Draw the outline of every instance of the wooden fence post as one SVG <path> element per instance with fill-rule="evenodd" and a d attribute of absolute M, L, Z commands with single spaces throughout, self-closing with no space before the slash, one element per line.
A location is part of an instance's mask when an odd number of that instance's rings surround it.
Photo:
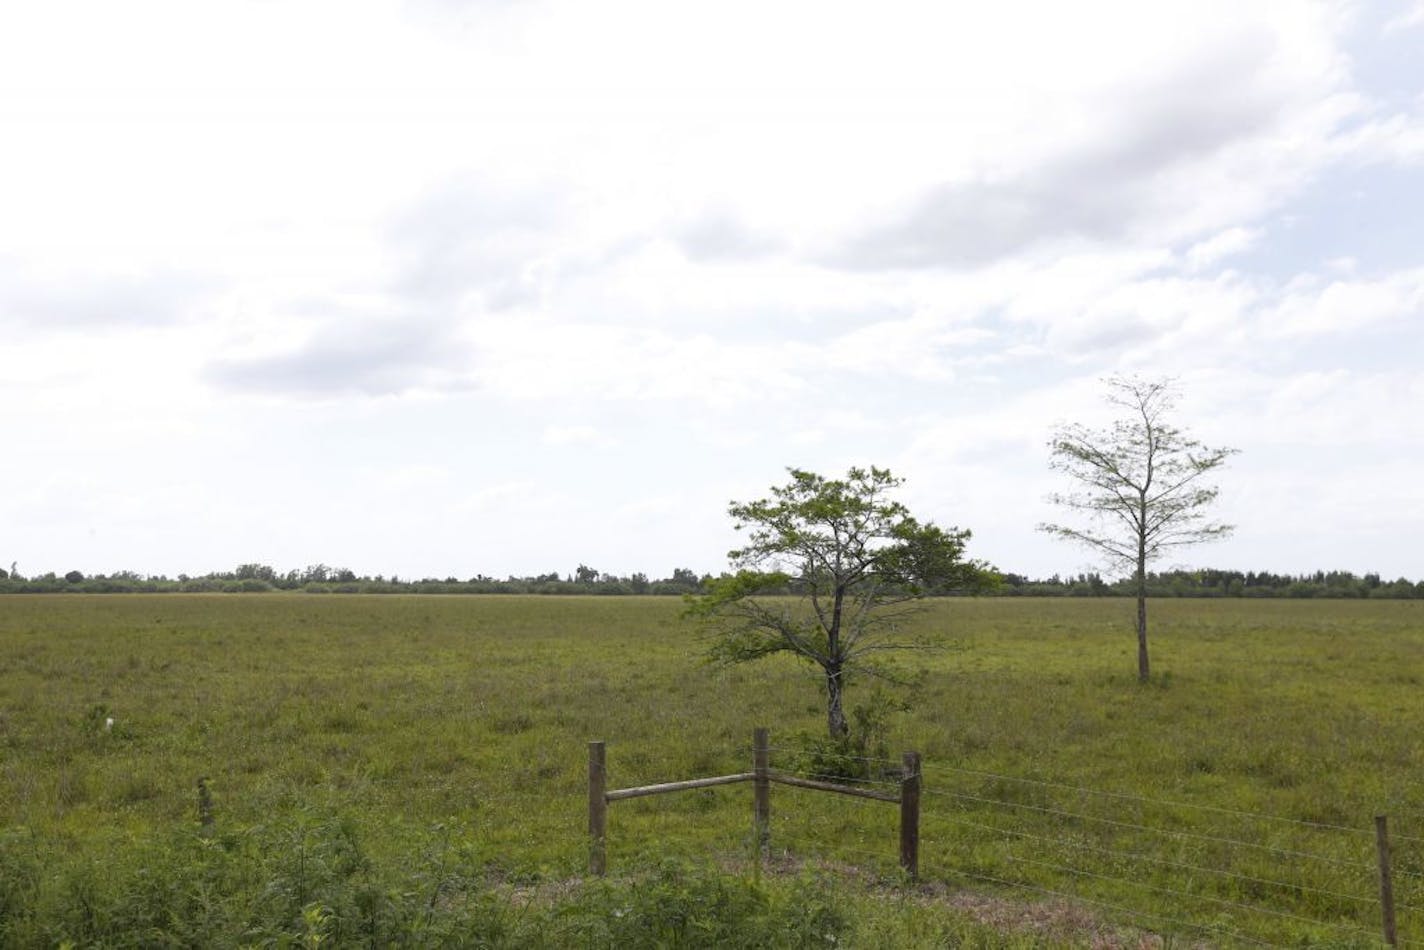
<path fill-rule="evenodd" d="M 900 821 L 900 861 L 902 869 L 914 880 L 918 875 L 919 826 L 921 779 L 921 761 L 919 752 L 910 751 L 903 754 L 903 775 L 900 799 L 901 810 Z"/>
<path fill-rule="evenodd" d="M 607 811 L 605 757 L 605 742 L 591 740 L 588 744 L 588 802 L 589 816 L 588 827 L 590 839 L 589 846 L 589 870 L 591 875 L 600 876 L 606 872 L 606 819 Z"/>
<path fill-rule="evenodd" d="M 919 825 L 922 776 L 920 753 L 911 751 L 904 754 L 898 793 L 801 777 L 797 774 L 774 771 L 770 768 L 769 729 L 757 726 L 753 735 L 753 771 L 609 790 L 607 786 L 605 742 L 592 740 L 588 744 L 589 873 L 592 877 L 606 874 L 606 824 L 608 803 L 627 799 L 752 781 L 754 785 L 754 834 L 756 841 L 758 871 L 770 854 L 770 784 L 775 783 L 900 804 L 900 865 L 912 880 L 918 878 Z"/>
<path fill-rule="evenodd" d="M 770 834 L 770 789 L 769 766 L 769 733 L 767 727 L 759 727 L 754 730 L 753 758 L 754 788 L 754 828 L 758 861 L 764 860 L 769 856 Z"/>
<path fill-rule="evenodd" d="M 1390 850 L 1386 815 L 1376 815 L 1375 822 L 1378 854 L 1383 933 L 1385 943 L 1392 947 L 1397 946 L 1397 938 L 1390 858 Z"/>

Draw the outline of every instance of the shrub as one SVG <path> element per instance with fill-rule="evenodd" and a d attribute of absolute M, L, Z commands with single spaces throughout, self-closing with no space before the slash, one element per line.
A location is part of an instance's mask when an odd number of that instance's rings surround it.
<path fill-rule="evenodd" d="M 585 886 L 575 899 L 552 910 L 556 925 L 544 935 L 550 945 L 631 948 L 696 947 L 743 948 L 807 948 L 836 946 L 850 922 L 828 881 L 803 877 L 790 888 L 778 889 L 696 865 L 671 861 L 658 865 L 651 873 L 622 881 L 597 880 Z"/>
<path fill-rule="evenodd" d="M 887 740 L 890 719 L 894 714 L 906 712 L 910 708 L 907 701 L 894 698 L 877 687 L 864 704 L 853 706 L 850 717 L 850 730 L 846 736 L 833 738 L 802 733 L 794 740 L 798 750 L 793 756 L 793 770 L 828 780 L 874 781 L 898 774 L 890 756 Z"/>

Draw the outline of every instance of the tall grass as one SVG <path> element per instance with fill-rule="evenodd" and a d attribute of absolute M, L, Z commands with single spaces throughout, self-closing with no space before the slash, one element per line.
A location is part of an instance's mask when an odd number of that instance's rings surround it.
<path fill-rule="evenodd" d="M 0 598 L 0 867 L 0 932 L 10 944 L 116 942 L 115 934 L 160 934 L 164 919 L 185 921 L 170 942 L 202 943 L 219 933 L 274 944 L 455 930 L 513 944 L 523 921 L 554 911 L 512 901 L 508 890 L 573 879 L 584 865 L 584 742 L 607 739 L 612 787 L 745 770 L 752 726 L 772 725 L 779 767 L 796 767 L 797 734 L 818 735 L 825 716 L 815 677 L 788 660 L 726 670 L 704 666 L 696 634 L 666 598 L 171 596 Z M 951 892 L 1020 894 L 1030 902 L 1060 891 L 1165 921 L 1100 907 L 1100 915 L 1209 940 L 1230 940 L 1200 925 L 1272 939 L 1351 942 L 1354 926 L 1372 932 L 1375 908 L 1340 898 L 1372 893 L 1370 816 L 1387 812 L 1398 835 L 1424 837 L 1424 604 L 1413 602 L 1171 601 L 1153 604 L 1154 683 L 1136 684 L 1129 604 L 1113 600 L 936 601 L 915 623 L 945 648 L 914 655 L 923 669 L 911 711 L 891 722 L 890 749 L 918 748 L 927 762 L 922 875 Z M 627 872 L 675 859 L 736 867 L 749 852 L 750 794 L 738 787 L 615 803 L 610 811 L 610 867 Z M 895 808 L 778 788 L 773 842 L 797 854 L 893 874 Z M 1396 848 L 1401 902 L 1419 906 L 1424 845 L 1401 838 Z M 894 915 L 860 914 L 870 927 L 974 928 L 903 907 Z M 205 775 L 213 795 L 217 835 L 199 836 L 196 781 Z M 764 881 L 749 899 L 769 909 L 779 898 Z M 1424 940 L 1423 921 L 1401 912 L 1403 933 Z M 578 931 L 595 945 L 613 932 Z M 1318 852 L 1334 864 L 1289 855 Z M 1336 832 L 1294 822 L 1347 826 Z"/>

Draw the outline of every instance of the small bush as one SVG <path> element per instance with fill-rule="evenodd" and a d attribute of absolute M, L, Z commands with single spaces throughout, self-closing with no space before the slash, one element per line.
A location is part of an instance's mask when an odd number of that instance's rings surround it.
<path fill-rule="evenodd" d="M 632 948 L 695 947 L 744 948 L 804 948 L 835 947 L 849 926 L 849 919 L 836 900 L 835 890 L 822 880 L 804 879 L 789 889 L 770 889 L 756 882 L 685 863 L 665 862 L 646 875 L 622 881 L 596 881 L 587 885 L 576 898 L 552 910 L 556 926 L 545 935 L 551 945 Z"/>
<path fill-rule="evenodd" d="M 910 705 L 905 701 L 891 697 L 882 690 L 875 689 L 864 704 L 854 706 L 851 711 L 849 734 L 840 738 L 820 737 L 801 732 L 796 738 L 797 751 L 793 756 L 793 770 L 827 780 L 874 781 L 898 776 L 898 770 L 891 760 L 887 739 L 891 715 L 908 711 Z"/>

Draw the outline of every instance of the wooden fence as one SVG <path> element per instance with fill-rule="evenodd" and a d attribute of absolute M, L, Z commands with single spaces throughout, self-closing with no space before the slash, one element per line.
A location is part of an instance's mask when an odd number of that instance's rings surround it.
<path fill-rule="evenodd" d="M 918 752 L 904 752 L 898 792 L 890 792 L 801 777 L 769 769 L 770 751 L 768 728 L 761 727 L 754 730 L 752 768 L 749 772 L 611 790 L 607 789 L 605 744 L 602 740 L 588 743 L 589 870 L 592 875 L 603 875 L 606 869 L 607 806 L 611 802 L 638 797 L 745 782 L 753 783 L 753 827 L 759 861 L 769 855 L 771 821 L 770 788 L 773 783 L 894 803 L 900 805 L 900 865 L 912 879 L 918 875 L 921 760 Z"/>

